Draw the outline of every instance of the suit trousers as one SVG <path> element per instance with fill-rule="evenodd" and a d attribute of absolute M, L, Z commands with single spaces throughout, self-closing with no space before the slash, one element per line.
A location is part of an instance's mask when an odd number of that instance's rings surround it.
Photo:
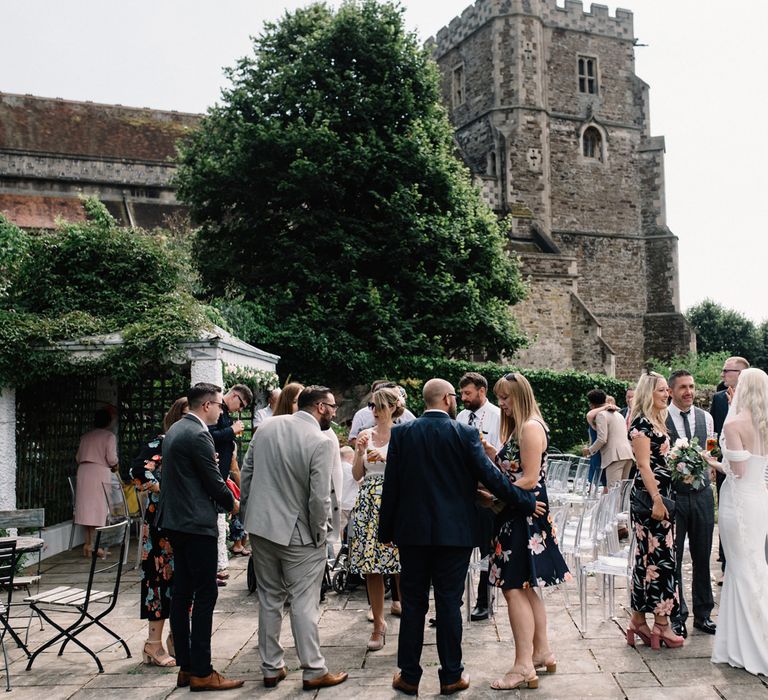
<path fill-rule="evenodd" d="M 213 612 L 219 592 L 216 579 L 217 565 L 217 542 L 216 537 L 165 530 L 173 549 L 174 561 L 173 591 L 170 609 L 170 624 L 173 635 L 177 663 L 181 670 L 198 677 L 205 677 L 211 673 L 211 641 Z"/>
<path fill-rule="evenodd" d="M 613 462 L 605 466 L 604 470 L 606 482 L 606 486 L 609 488 L 614 484 L 628 478 L 629 473 L 633 463 L 633 459 L 626 459 Z"/>
<path fill-rule="evenodd" d="M 402 612 L 398 642 L 398 662 L 404 681 L 418 685 L 423 671 L 420 662 L 423 644 L 425 617 L 429 608 L 429 598 L 430 584 L 434 589 L 436 616 L 436 633 L 437 649 L 441 667 L 438 671 L 441 685 L 453 684 L 459 680 L 463 671 L 461 643 L 462 639 L 462 623 L 461 604 L 472 547 L 423 546 L 400 546 L 401 576 L 400 580 Z"/>
<path fill-rule="evenodd" d="M 676 556 L 676 574 L 679 590 L 678 620 L 686 621 L 690 614 L 685 599 L 682 581 L 682 567 L 685 539 L 687 534 L 692 564 L 692 604 L 694 620 L 708 619 L 714 606 L 710 572 L 710 559 L 713 541 L 714 519 L 714 498 L 710 486 L 695 492 L 676 492 L 675 538 Z"/>
<path fill-rule="evenodd" d="M 289 598 L 291 627 L 304 679 L 309 680 L 322 676 L 328 672 L 320 647 L 318 627 L 321 586 L 326 564 L 326 546 L 302 545 L 298 531 L 294 530 L 290 545 L 284 546 L 251 534 L 251 540 L 259 603 L 259 645 L 263 675 L 274 677 L 284 665 L 284 650 L 280 643 L 284 604 Z"/>

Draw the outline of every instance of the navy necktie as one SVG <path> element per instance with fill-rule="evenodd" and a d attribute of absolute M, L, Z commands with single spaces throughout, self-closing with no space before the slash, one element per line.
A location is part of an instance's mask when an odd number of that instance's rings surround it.
<path fill-rule="evenodd" d="M 691 409 L 687 411 L 681 411 L 681 415 L 683 419 L 683 424 L 686 438 L 690 441 L 692 436 L 691 435 L 691 430 L 689 420 L 689 416 Z"/>

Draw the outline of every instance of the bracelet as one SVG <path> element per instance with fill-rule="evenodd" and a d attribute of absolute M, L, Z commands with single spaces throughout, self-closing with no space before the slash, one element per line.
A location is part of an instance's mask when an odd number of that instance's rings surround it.
<path fill-rule="evenodd" d="M 660 493 L 658 492 L 650 498 L 652 498 L 652 500 L 656 500 L 658 498 L 662 498 Z"/>

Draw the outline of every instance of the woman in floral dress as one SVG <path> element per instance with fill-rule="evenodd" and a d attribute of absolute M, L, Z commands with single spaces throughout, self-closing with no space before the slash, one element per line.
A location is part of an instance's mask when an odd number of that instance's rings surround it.
<path fill-rule="evenodd" d="M 147 493 L 147 502 L 142 530 L 142 553 L 140 597 L 140 617 L 148 621 L 148 637 L 143 648 L 143 659 L 146 664 L 162 666 L 175 666 L 173 655 L 173 640 L 170 632 L 167 639 L 168 652 L 162 646 L 162 634 L 165 620 L 169 618 L 173 576 L 173 554 L 169 540 L 156 529 L 155 520 L 159 499 L 162 469 L 162 441 L 170 426 L 188 412 L 188 402 L 185 396 L 176 400 L 164 417 L 162 434 L 145 445 L 132 464 L 131 475 L 138 488 Z"/>
<path fill-rule="evenodd" d="M 670 447 L 665 424 L 669 391 L 666 380 L 661 375 L 651 372 L 641 376 L 633 398 L 629 435 L 638 469 L 633 486 L 630 513 L 636 536 L 637 544 L 633 573 L 631 602 L 632 614 L 627 630 L 627 643 L 634 647 L 635 636 L 639 636 L 645 643 L 656 648 L 663 644 L 669 647 L 683 646 L 683 638 L 673 633 L 668 621 L 678 603 L 675 575 L 676 561 L 674 541 L 673 521 L 663 503 L 662 497 L 672 498 L 671 476 L 666 457 Z M 636 504 L 644 500 L 652 503 L 652 511 L 639 510 Z M 649 629 L 645 617 L 648 612 L 655 615 L 653 630 Z"/>
<path fill-rule="evenodd" d="M 548 506 L 542 517 L 526 516 L 506 508 L 497 515 L 488 582 L 502 589 L 506 601 L 515 644 L 515 661 L 511 670 L 491 684 L 494 689 L 510 689 L 522 686 L 537 687 L 536 668 L 545 668 L 549 672 L 556 671 L 556 662 L 548 641 L 545 606 L 534 590 L 538 586 L 556 585 L 572 579 L 559 548 Z M 497 455 L 488 445 L 485 450 L 494 457 L 497 465 L 515 485 L 526 490 L 535 489 L 538 501 L 548 503 L 545 484 L 546 465 L 549 436 L 529 382 L 521 373 L 510 373 L 501 378 L 494 387 L 501 412 L 501 440 L 505 443 Z"/>
<path fill-rule="evenodd" d="M 398 389 L 386 387 L 378 389 L 372 395 L 373 412 L 376 423 L 373 429 L 359 432 L 355 445 L 355 454 L 352 470 L 352 477 L 358 481 L 362 479 L 356 502 L 351 514 L 352 532 L 350 539 L 350 572 L 364 575 L 374 620 L 374 629 L 367 646 L 370 651 L 380 650 L 384 646 L 387 627 L 384 617 L 384 575 L 396 574 L 394 585 L 399 586 L 400 561 L 397 548 L 378 542 L 378 523 L 388 446 L 394 420 L 404 413 L 404 406 Z"/>

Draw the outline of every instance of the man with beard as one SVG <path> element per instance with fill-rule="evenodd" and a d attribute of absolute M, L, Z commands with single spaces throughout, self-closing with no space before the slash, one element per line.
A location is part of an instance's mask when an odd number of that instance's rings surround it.
<path fill-rule="evenodd" d="M 259 601 L 259 646 L 265 687 L 274 687 L 287 676 L 280 638 L 284 604 L 289 598 L 292 630 L 303 674 L 303 688 L 309 690 L 336 685 L 346 680 L 348 673 L 329 673 L 320 649 L 318 626 L 321 585 L 326 563 L 326 543 L 332 500 L 332 472 L 339 445 L 324 434 L 330 427 L 337 408 L 333 395 L 327 387 L 308 386 L 298 395 L 298 411 L 291 415 L 276 416 L 265 422 L 254 435 L 244 461 L 241 476 L 241 510 L 246 531 L 250 532 Z"/>
<path fill-rule="evenodd" d="M 476 429 L 484 440 L 498 451 L 501 447 L 499 439 L 500 409 L 487 399 L 488 382 L 481 374 L 474 372 L 466 372 L 459 381 L 461 397 L 464 408 L 457 416 L 457 421 Z M 482 557 L 488 556 L 493 536 L 494 515 L 492 510 L 478 506 L 477 530 L 475 544 L 479 549 Z M 489 594 L 488 571 L 487 566 L 480 573 L 475 606 L 471 613 L 470 621 L 479 621 L 489 619 Z"/>
<path fill-rule="evenodd" d="M 460 605 L 470 557 L 474 542 L 475 501 L 478 496 L 478 482 L 482 482 L 497 497 L 526 515 L 544 512 L 545 504 L 536 502 L 534 493 L 514 486 L 486 457 L 478 431 L 456 422 L 456 395 L 452 385 L 443 379 L 431 379 L 424 385 L 423 394 L 426 411 L 414 421 L 393 427 L 389 444 L 379 520 L 379 541 L 398 545 L 402 569 L 401 576 L 402 613 L 398 644 L 398 671 L 393 680 L 393 687 L 404 694 L 417 695 L 422 669 L 420 664 L 430 585 L 434 588 L 437 619 L 437 648 L 441 666 L 439 670 L 441 694 L 451 694 L 469 688 L 469 676 L 464 672 L 461 647 L 462 625 Z"/>

